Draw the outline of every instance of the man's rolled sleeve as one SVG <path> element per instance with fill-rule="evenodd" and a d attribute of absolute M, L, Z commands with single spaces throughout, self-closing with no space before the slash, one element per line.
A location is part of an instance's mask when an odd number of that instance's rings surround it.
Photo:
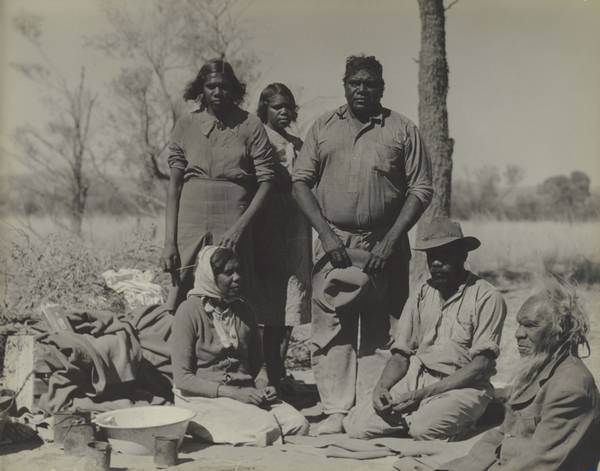
<path fill-rule="evenodd" d="M 415 296 L 407 303 L 407 307 L 401 315 L 396 327 L 394 338 L 394 342 L 391 347 L 392 353 L 397 352 L 404 354 L 406 356 L 411 356 L 415 354 L 417 350 L 419 342 L 419 328 L 420 324 L 419 311 L 419 301 L 422 293 L 420 289 Z"/>
<path fill-rule="evenodd" d="M 257 180 L 258 183 L 274 181 L 275 175 L 275 164 L 273 158 L 273 151 L 266 132 L 262 124 L 256 118 L 256 122 L 251 129 L 251 133 L 248 145 L 248 154 L 252 159 Z"/>
<path fill-rule="evenodd" d="M 492 354 L 494 358 L 498 358 L 502 331 L 506 315 L 507 309 L 506 304 L 501 294 L 494 290 L 490 289 L 478 302 L 476 308 L 476 325 L 474 331 L 471 350 L 469 350 L 469 354 L 472 358 L 485 352 Z"/>
<path fill-rule="evenodd" d="M 419 200 L 425 209 L 430 203 L 433 195 L 431 164 L 418 130 L 414 125 L 407 126 L 407 136 L 405 162 L 405 170 L 407 182 L 407 196 L 412 194 Z"/>
<path fill-rule="evenodd" d="M 292 182 L 303 182 L 311 188 L 318 182 L 320 174 L 320 165 L 318 143 L 318 121 L 310 129 L 306 137 L 303 145 L 294 165 L 292 177 Z"/>

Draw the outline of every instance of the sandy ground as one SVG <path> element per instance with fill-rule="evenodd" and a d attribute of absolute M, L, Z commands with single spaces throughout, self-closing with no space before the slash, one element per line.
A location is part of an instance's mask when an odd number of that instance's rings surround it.
<path fill-rule="evenodd" d="M 390 470 L 398 458 L 390 457 L 365 461 L 323 457 L 302 449 L 295 450 L 276 446 L 265 448 L 200 445 L 189 440 L 183 443 L 179 464 L 171 469 L 185 470 L 226 471 L 279 471 L 322 470 L 327 471 Z M 31 471 L 85 471 L 85 463 L 83 459 L 64 455 L 63 451 L 52 444 L 43 444 L 30 442 L 19 446 L 0 447 L 0 471 L 26 470 Z M 516 326 L 515 317 L 519 307 L 529 294 L 529 288 L 512 288 L 504 292 L 508 307 L 508 314 L 502 341 L 502 354 L 498 361 L 498 373 L 495 378 L 495 382 L 505 382 L 509 380 L 512 369 L 518 360 L 514 337 Z M 600 321 L 597 317 L 600 310 L 600 289 L 586 288 L 580 292 L 588 308 L 592 325 L 590 340 L 593 356 L 584 360 L 594 375 L 597 382 L 600 382 Z M 112 457 L 111 470 L 145 470 L 154 469 L 153 457 L 134 457 L 116 453 Z M 313 383 L 311 371 L 295 371 L 293 376 L 308 383 Z M 308 416 L 319 416 L 319 405 L 303 411 Z M 295 336 L 301 340 L 308 335 L 308 329 L 304 328 L 295 332 Z"/>
<path fill-rule="evenodd" d="M 397 457 L 389 457 L 366 461 L 328 458 L 300 448 L 296 451 L 289 445 L 262 448 L 252 447 L 237 447 L 225 445 L 209 445 L 198 443 L 186 438 L 179 454 L 179 464 L 169 469 L 186 470 L 221 471 L 303 471 L 308 469 L 329 471 L 390 470 Z M 30 442 L 18 446 L 0 447 L 0 471 L 85 471 L 85 459 L 66 455 L 60 448 L 51 443 Z M 155 469 L 152 456 L 131 456 L 115 452 L 111 458 L 111 470 L 148 470 Z M 311 371 L 297 371 L 293 373 L 297 379 L 310 383 L 314 382 Z M 302 411 L 312 422 L 320 413 L 320 406 L 316 405 Z"/>
<path fill-rule="evenodd" d="M 328 471 L 390 470 L 397 457 L 389 457 L 365 461 L 327 458 L 300 451 L 291 451 L 276 446 L 265 448 L 220 446 L 196 447 L 184 443 L 183 448 L 179 455 L 179 464 L 168 469 L 215 471 L 304 471 L 308 469 Z M 85 467 L 85 458 L 67 456 L 55 446 L 48 444 L 34 449 L 16 452 L 0 457 L 0 470 L 5 471 L 21 470 L 34 471 L 83 471 Z M 111 459 L 111 470 L 147 470 L 154 469 L 152 456 L 130 456 L 122 454 L 114 454 Z"/>
<path fill-rule="evenodd" d="M 340 471 L 390 471 L 398 460 L 397 456 L 368 460 L 359 460 L 324 457 L 318 450 L 309 447 L 292 445 L 272 446 L 264 448 L 222 445 L 213 445 L 203 444 L 186 437 L 179 453 L 179 461 L 177 465 L 168 469 L 185 470 L 222 471 L 303 471 L 307 470 Z M 0 471 L 86 471 L 86 459 L 65 455 L 63 450 L 51 443 L 44 443 L 40 440 L 18 445 L 0 447 Z M 111 458 L 111 471 L 130 470 L 150 470 L 155 469 L 152 456 L 131 456 L 115 452 Z M 314 428 L 321 414 L 320 404 L 301 410 Z M 296 378 L 307 383 L 315 383 L 310 370 L 293 372 Z M 407 470 L 413 469 L 413 458 L 403 458 Z M 345 437 L 340 433 L 339 438 Z"/>

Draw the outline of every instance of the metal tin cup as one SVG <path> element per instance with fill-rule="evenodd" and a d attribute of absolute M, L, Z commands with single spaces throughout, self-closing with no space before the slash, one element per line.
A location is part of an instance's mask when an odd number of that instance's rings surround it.
<path fill-rule="evenodd" d="M 92 423 L 81 423 L 79 424 L 72 424 L 66 432 L 64 438 L 64 451 L 66 455 L 84 456 L 87 452 L 87 444 L 94 441 L 94 428 Z"/>
<path fill-rule="evenodd" d="M 177 462 L 178 447 L 179 437 L 171 435 L 167 436 L 155 436 L 154 449 L 154 465 L 158 468 L 166 468 L 170 466 L 175 466 Z"/>
<path fill-rule="evenodd" d="M 95 441 L 87 444 L 86 457 L 84 469 L 86 471 L 110 471 L 110 460 L 112 447 L 108 442 Z"/>
<path fill-rule="evenodd" d="M 68 433 L 72 425 L 79 424 L 89 424 L 91 421 L 91 413 L 88 411 L 59 411 L 54 414 L 54 427 L 53 425 L 54 440 L 55 444 L 61 445 L 64 443 L 65 437 Z"/>

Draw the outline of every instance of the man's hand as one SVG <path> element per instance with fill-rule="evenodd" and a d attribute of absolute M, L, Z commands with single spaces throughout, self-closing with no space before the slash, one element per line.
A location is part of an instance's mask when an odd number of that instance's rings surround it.
<path fill-rule="evenodd" d="M 271 404 L 277 400 L 278 398 L 276 389 L 272 386 L 268 386 L 261 390 L 261 391 L 263 395 L 264 399 L 267 404 Z"/>
<path fill-rule="evenodd" d="M 387 413 L 391 409 L 393 400 L 389 390 L 383 387 L 378 384 L 375 388 L 372 396 L 373 402 L 373 406 L 376 412 L 381 415 Z"/>
<path fill-rule="evenodd" d="M 263 405 L 265 400 L 262 392 L 255 388 L 250 387 L 238 388 L 233 394 L 233 398 L 243 403 L 259 406 Z"/>
<path fill-rule="evenodd" d="M 161 256 L 160 261 L 160 265 L 165 272 L 173 272 L 180 267 L 180 258 L 178 250 L 177 245 L 173 243 L 169 243 L 164 246 Z"/>
<path fill-rule="evenodd" d="M 420 404 L 420 400 L 416 396 L 414 392 L 409 392 L 401 395 L 395 400 L 392 409 L 396 414 L 407 414 L 412 412 L 416 410 Z"/>
<path fill-rule="evenodd" d="M 377 274 L 382 272 L 387 262 L 394 250 L 395 242 L 390 241 L 386 236 L 382 240 L 376 243 L 370 253 L 370 256 L 365 265 L 363 271 L 368 274 Z"/>
<path fill-rule="evenodd" d="M 353 265 L 342 242 L 336 234 L 331 229 L 325 233 L 319 236 L 323 249 L 328 256 L 333 267 L 338 268 L 345 268 Z"/>

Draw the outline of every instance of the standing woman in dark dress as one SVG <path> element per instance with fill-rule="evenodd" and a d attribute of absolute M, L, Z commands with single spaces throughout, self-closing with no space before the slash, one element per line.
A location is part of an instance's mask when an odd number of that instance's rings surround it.
<path fill-rule="evenodd" d="M 285 362 L 293 326 L 310 323 L 310 283 L 312 264 L 312 239 L 311 226 L 292 196 L 291 173 L 303 141 L 291 133 L 290 127 L 297 119 L 297 106 L 293 94 L 284 83 L 271 83 L 261 92 L 256 113 L 264 124 L 274 150 L 275 172 L 276 177 L 272 194 L 255 227 L 255 254 L 257 258 L 257 283 L 261 284 L 258 322 L 263 325 L 263 347 L 268 374 L 271 381 L 285 397 L 295 394 L 297 385 L 292 376 L 286 374 Z"/>
<path fill-rule="evenodd" d="M 193 285 L 194 266 L 199 249 L 210 243 L 233 249 L 237 253 L 242 272 L 251 281 L 253 269 L 250 223 L 267 198 L 274 175 L 272 152 L 265 129 L 258 118 L 239 108 L 245 93 L 245 85 L 237 79 L 230 64 L 220 59 L 213 59 L 204 64 L 196 77 L 185 89 L 184 99 L 198 101 L 199 109 L 185 114 L 176 123 L 168 150 L 168 162 L 170 169 L 166 214 L 165 244 L 162 256 L 163 269 L 172 274 L 173 284 L 166 307 L 174 312 Z M 246 293 L 253 291 L 251 285 Z"/>

